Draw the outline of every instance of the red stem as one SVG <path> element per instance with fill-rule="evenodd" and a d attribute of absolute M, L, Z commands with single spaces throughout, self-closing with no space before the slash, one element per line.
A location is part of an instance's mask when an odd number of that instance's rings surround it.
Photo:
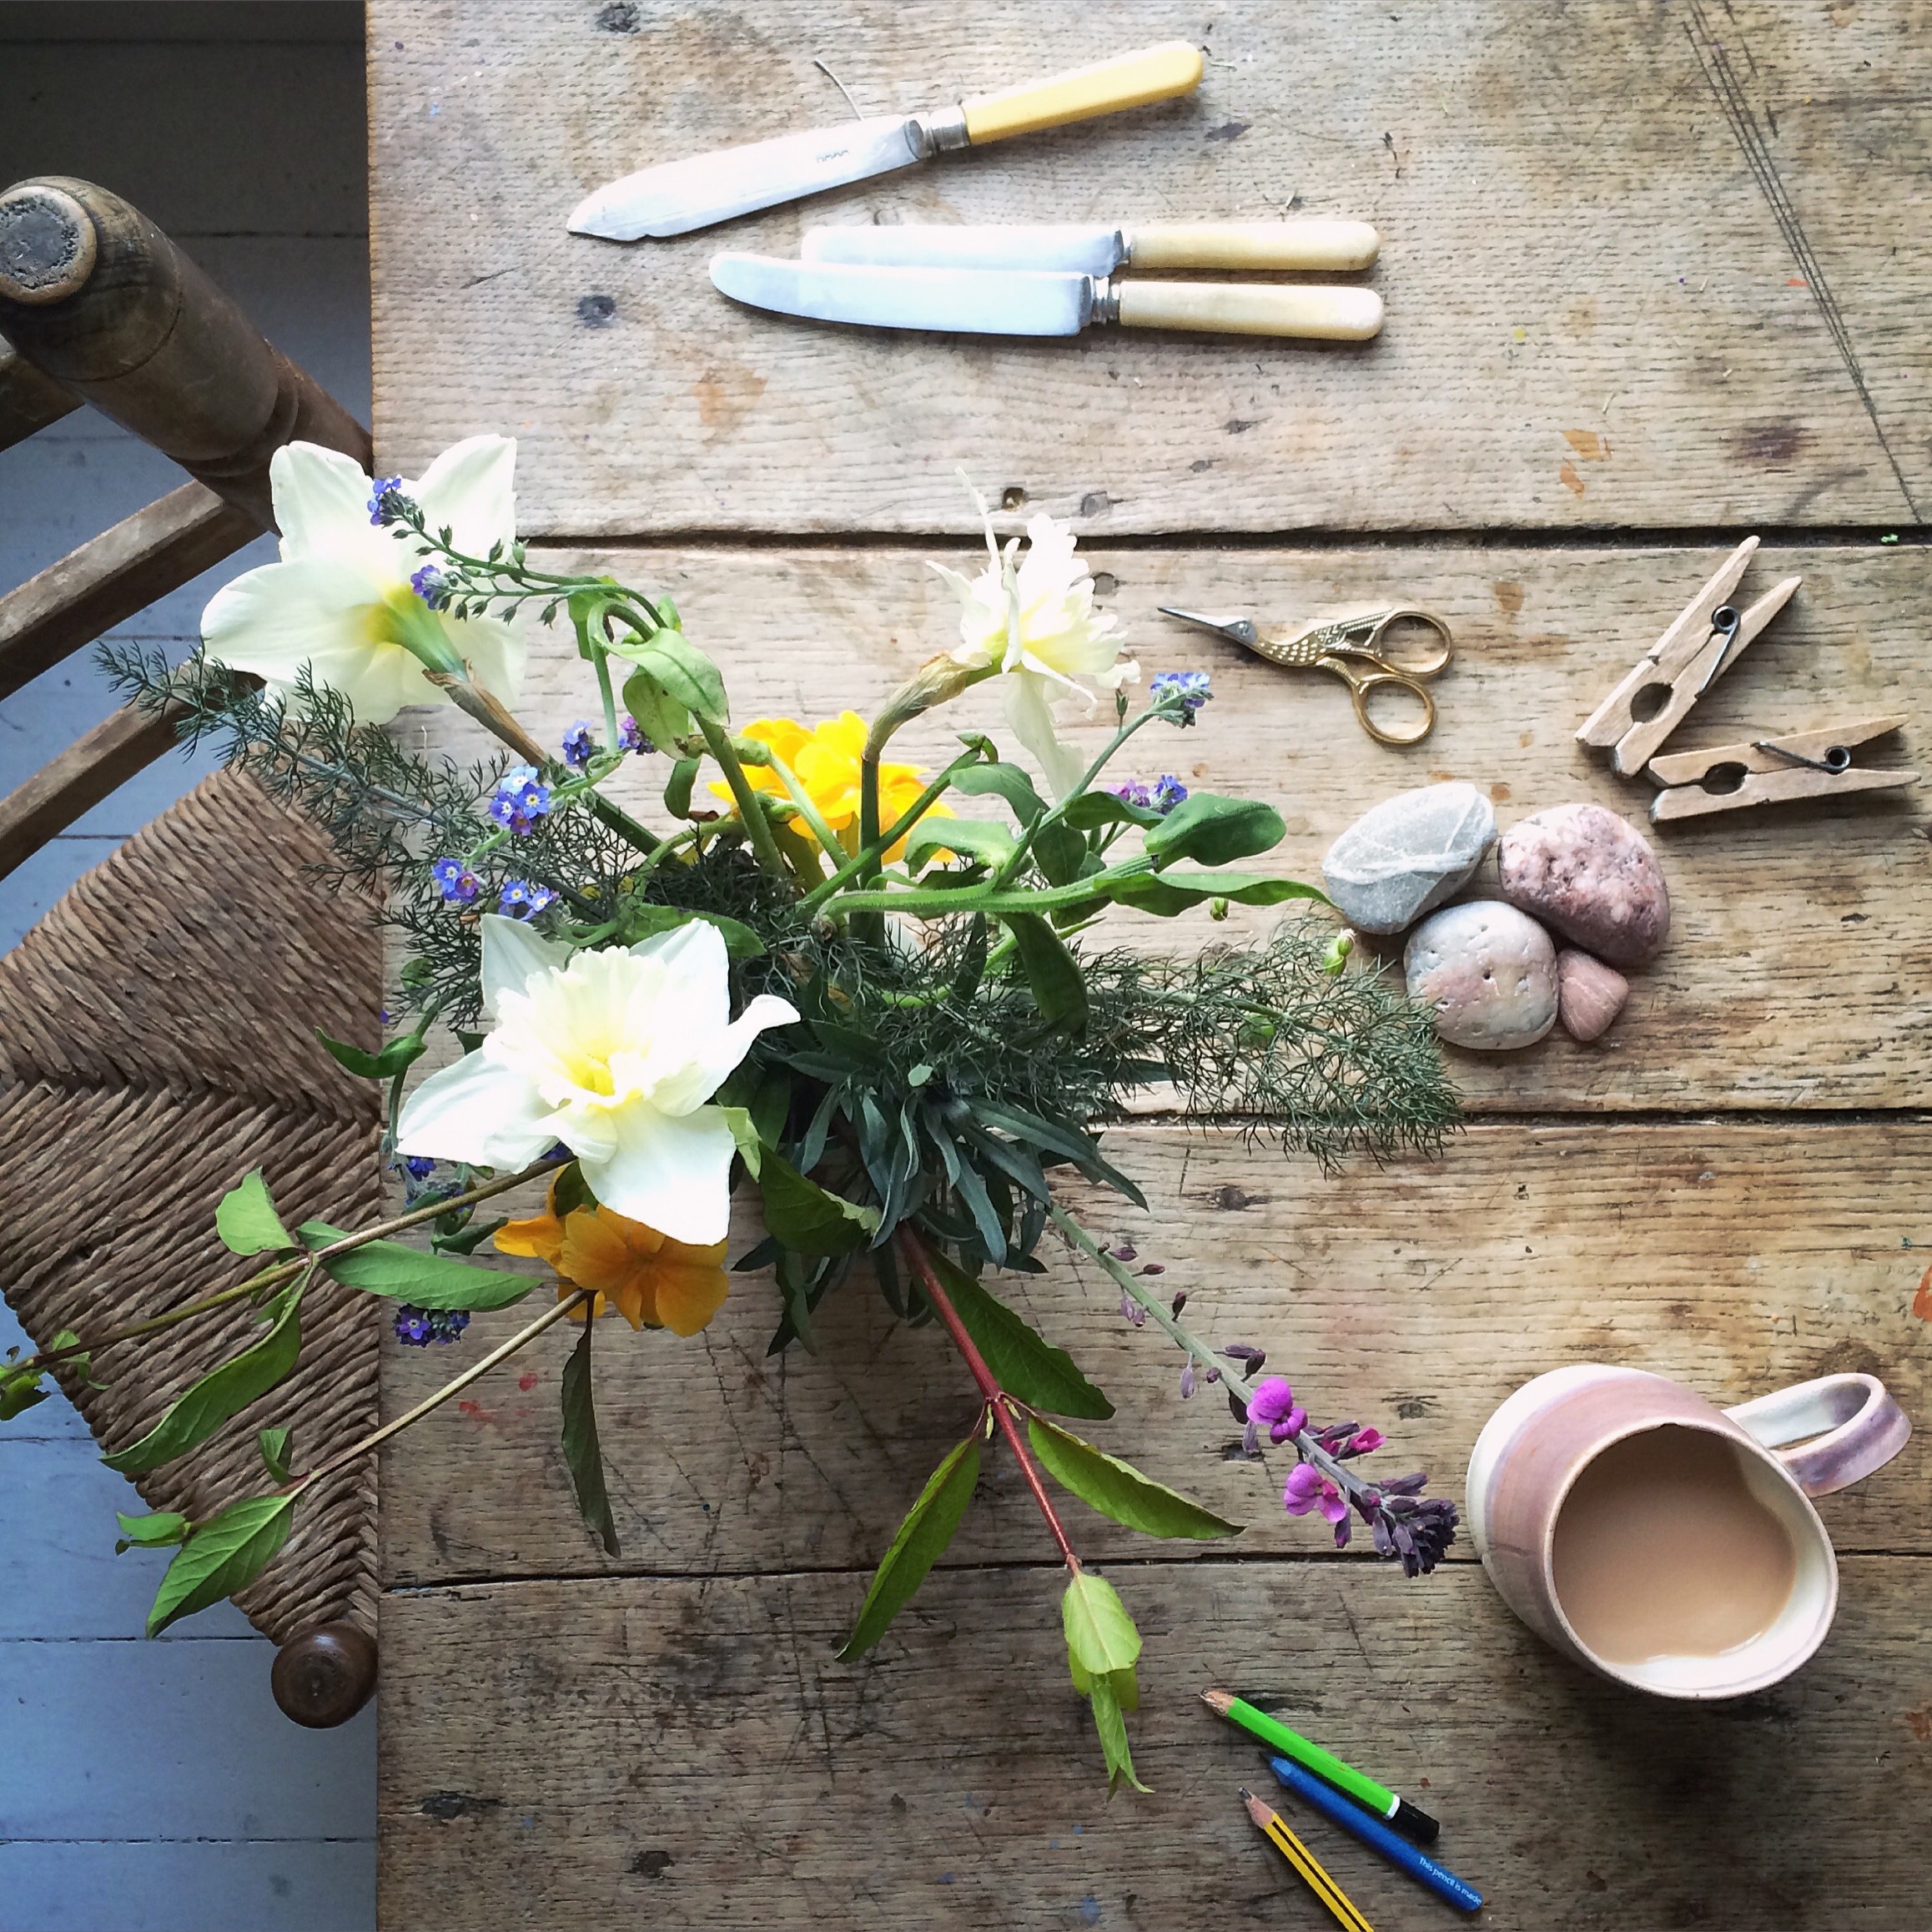
<path fill-rule="evenodd" d="M 988 1366 L 940 1284 L 923 1240 L 911 1227 L 902 1225 L 895 1237 L 927 1296 L 959 1351 L 1010 1447 L 1064 1561 L 1069 1570 L 1078 1575 L 1081 1567 L 1015 1419 L 1012 1402 Z"/>

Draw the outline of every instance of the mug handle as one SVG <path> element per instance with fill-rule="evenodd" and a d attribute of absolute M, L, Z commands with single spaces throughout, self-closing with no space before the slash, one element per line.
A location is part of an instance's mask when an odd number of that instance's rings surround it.
<path fill-rule="evenodd" d="M 1834 1493 L 1876 1472 L 1903 1449 L 1911 1433 L 1909 1420 L 1875 1376 L 1847 1371 L 1814 1379 L 1725 1410 L 1758 1443 L 1773 1451 L 1809 1496 Z"/>

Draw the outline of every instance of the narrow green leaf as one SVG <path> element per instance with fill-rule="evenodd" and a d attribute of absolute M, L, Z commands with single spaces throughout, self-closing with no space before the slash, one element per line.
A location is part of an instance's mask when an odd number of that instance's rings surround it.
<path fill-rule="evenodd" d="M 508 1216 L 489 1220 L 472 1220 L 467 1225 L 448 1234 L 440 1231 L 441 1221 L 440 1217 L 431 1237 L 432 1249 L 435 1253 L 470 1255 L 486 1240 L 507 1225 Z"/>
<path fill-rule="evenodd" d="M 1238 872 L 1185 871 L 1154 875 L 1143 874 L 1124 878 L 1109 884 L 1109 894 L 1119 903 L 1166 918 L 1175 916 L 1217 897 L 1247 905 L 1270 906 L 1301 898 L 1326 903 L 1326 895 L 1315 887 L 1285 879 L 1272 879 Z"/>
<path fill-rule="evenodd" d="M 344 1285 L 425 1309 L 483 1311 L 511 1306 L 528 1295 L 537 1284 L 531 1276 L 506 1270 L 489 1269 L 414 1249 L 398 1242 L 380 1239 L 330 1258 L 322 1264 L 330 1276 Z M 311 1250 L 319 1250 L 346 1238 L 345 1231 L 318 1220 L 303 1224 L 300 1236 Z"/>
<path fill-rule="evenodd" d="M 1005 827 L 994 822 L 959 818 L 929 818 L 922 822 L 907 840 L 906 863 L 915 869 L 923 865 L 936 851 L 943 850 L 999 865 L 1012 854 L 1017 841 Z"/>
<path fill-rule="evenodd" d="M 1113 1406 L 1101 1391 L 1089 1381 L 1064 1351 L 1046 1341 L 1028 1323 L 941 1253 L 930 1250 L 931 1262 L 962 1323 L 1002 1387 L 1029 1406 L 1085 1419 L 1104 1420 L 1114 1415 Z"/>
<path fill-rule="evenodd" d="M 352 1044 L 335 1039 L 319 1027 L 314 1029 L 317 1039 L 333 1058 L 347 1070 L 359 1077 L 373 1079 L 380 1077 L 377 1055 Z"/>
<path fill-rule="evenodd" d="M 248 1349 L 192 1383 L 146 1435 L 126 1448 L 100 1458 L 106 1466 L 125 1475 L 148 1472 L 207 1440 L 231 1417 L 283 1381 L 294 1366 L 300 1347 L 299 1308 L 304 1281 L 299 1279 L 279 1292 L 269 1304 L 270 1322 L 267 1333 Z"/>
<path fill-rule="evenodd" d="M 259 1433 L 258 1443 L 262 1459 L 269 1474 L 279 1483 L 289 1480 L 292 1431 L 287 1426 L 264 1427 Z"/>
<path fill-rule="evenodd" d="M 837 1654 L 840 1662 L 853 1662 L 876 1644 L 948 1544 L 971 1500 L 980 1467 L 980 1439 L 978 1429 L 946 1456 L 902 1522 L 871 1583 L 851 1635 Z"/>
<path fill-rule="evenodd" d="M 662 794 L 666 809 L 670 817 L 681 819 L 688 818 L 692 811 L 692 791 L 701 761 L 694 757 L 681 757 L 675 762 Z"/>
<path fill-rule="evenodd" d="M 1133 1668 L 1140 1653 L 1142 1639 L 1116 1592 L 1104 1579 L 1084 1570 L 1071 1578 L 1063 1596 L 1063 1622 L 1070 1661 L 1093 1678 Z"/>
<path fill-rule="evenodd" d="M 184 1542 L 190 1532 L 189 1519 L 178 1512 L 159 1512 L 134 1517 L 117 1512 L 117 1518 L 123 1536 L 116 1544 L 116 1554 L 133 1547 L 149 1547 L 174 1546 Z"/>
<path fill-rule="evenodd" d="M 1043 917 L 1030 913 L 1008 913 L 1003 920 L 1014 938 L 1019 958 L 1041 1016 L 1049 1025 L 1060 1026 L 1076 1034 L 1084 1031 L 1089 1015 L 1089 997 L 1083 974 L 1070 951 Z"/>
<path fill-rule="evenodd" d="M 1129 1527 L 1155 1537 L 1172 1539 L 1210 1540 L 1239 1534 L 1242 1526 L 1225 1520 L 1187 1497 L 1053 1423 L 1036 1416 L 1029 1418 L 1029 1435 L 1037 1457 L 1062 1485 L 1096 1510 Z"/>
<path fill-rule="evenodd" d="M 279 1218 L 260 1170 L 253 1170 L 220 1200 L 216 1210 L 216 1230 L 224 1245 L 237 1255 L 246 1255 L 272 1250 L 285 1250 L 297 1245 Z"/>
<path fill-rule="evenodd" d="M 1030 826 L 1046 809 L 1024 770 L 1009 762 L 996 762 L 963 768 L 953 779 L 953 788 L 969 795 L 997 795 L 1004 799 L 1022 826 Z"/>
<path fill-rule="evenodd" d="M 1275 808 L 1260 801 L 1195 792 L 1146 834 L 1144 848 L 1160 868 L 1185 857 L 1206 866 L 1223 865 L 1271 850 L 1285 835 L 1285 823 Z"/>
<path fill-rule="evenodd" d="M 1137 1708 L 1137 1688 L 1133 1688 L 1133 1673 L 1130 1670 L 1118 1676 L 1094 1678 L 1087 1694 L 1102 1747 L 1110 1797 L 1124 1779 L 1140 1793 L 1147 1794 L 1150 1789 L 1139 1779 L 1132 1763 L 1123 1710 Z M 1121 1675 L 1126 1678 L 1126 1688 L 1134 1689 L 1131 1703 L 1122 1694 Z"/>
<path fill-rule="evenodd" d="M 609 1502 L 593 1403 L 591 1366 L 594 1321 L 587 1319 L 562 1374 L 562 1444 L 581 1513 L 608 1556 L 616 1557 L 620 1552 Z"/>
<path fill-rule="evenodd" d="M 280 1549 L 289 1532 L 295 1499 L 292 1497 L 244 1497 L 194 1530 L 164 1576 L 146 1624 L 150 1638 L 179 1619 L 207 1607 L 242 1589 L 258 1577 Z"/>
<path fill-rule="evenodd" d="M 787 1248 L 802 1255 L 818 1256 L 842 1255 L 865 1245 L 879 1225 L 878 1212 L 823 1189 L 772 1151 L 767 1150 L 759 1179 L 767 1230 Z"/>
<path fill-rule="evenodd" d="M 375 1073 L 380 1078 L 390 1079 L 405 1070 L 426 1051 L 426 1042 L 420 1034 L 412 1033 L 400 1036 L 386 1044 L 375 1059 Z"/>

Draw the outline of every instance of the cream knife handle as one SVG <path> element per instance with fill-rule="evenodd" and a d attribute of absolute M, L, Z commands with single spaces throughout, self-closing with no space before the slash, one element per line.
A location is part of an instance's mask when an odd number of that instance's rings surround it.
<path fill-rule="evenodd" d="M 1119 325 L 1137 328 L 1156 328 L 1341 340 L 1366 340 L 1379 334 L 1383 320 L 1382 299 L 1375 290 L 1360 287 L 1195 283 L 1125 279 L 1109 283 Z"/>
<path fill-rule="evenodd" d="M 1128 262 L 1136 269 L 1200 269 L 1344 271 L 1363 269 L 1375 262 L 1380 242 L 1376 229 L 1360 221 L 1310 219 L 1287 222 L 1150 224 L 1124 229 Z"/>
<path fill-rule="evenodd" d="M 1044 81 L 963 103 L 968 140 L 975 146 L 1165 99 L 1193 91 L 1204 70 L 1201 52 L 1190 43 L 1175 42 L 1149 48 Z"/>

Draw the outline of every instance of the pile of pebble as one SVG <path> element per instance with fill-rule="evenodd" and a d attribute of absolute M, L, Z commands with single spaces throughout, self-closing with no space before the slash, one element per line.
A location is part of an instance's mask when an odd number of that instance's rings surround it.
<path fill-rule="evenodd" d="M 1490 799 L 1468 782 L 1444 782 L 1406 792 L 1380 803 L 1338 838 L 1322 863 L 1328 896 L 1357 931 L 1390 937 L 1411 928 L 1403 958 L 1410 996 L 1432 1009 L 1440 1037 L 1458 1046 L 1492 1051 L 1522 1048 L 1542 1039 L 1559 1023 L 1578 1042 L 1594 1041 L 1610 1026 L 1629 995 L 1623 971 L 1651 960 L 1663 945 L 1670 922 L 1669 898 L 1657 858 L 1647 841 L 1619 816 L 1591 802 L 1555 806 L 1514 824 L 1500 837 Z M 1475 876 L 1492 843 L 1497 846 L 1498 897 L 1443 906 Z"/>

